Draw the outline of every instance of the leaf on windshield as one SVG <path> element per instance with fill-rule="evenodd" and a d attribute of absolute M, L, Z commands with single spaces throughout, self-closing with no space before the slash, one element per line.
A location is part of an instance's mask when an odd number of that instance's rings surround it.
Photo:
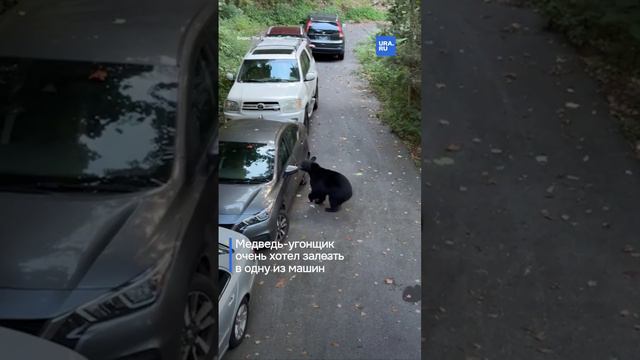
<path fill-rule="evenodd" d="M 107 71 L 104 68 L 100 67 L 89 75 L 89 80 L 94 80 L 103 82 L 104 80 L 105 82 L 108 75 Z"/>

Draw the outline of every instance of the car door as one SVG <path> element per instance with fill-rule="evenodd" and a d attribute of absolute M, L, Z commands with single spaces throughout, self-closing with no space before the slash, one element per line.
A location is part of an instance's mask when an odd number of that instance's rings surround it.
<path fill-rule="evenodd" d="M 288 127 L 285 132 L 286 134 L 285 141 L 291 153 L 288 163 L 288 165 L 292 165 L 299 168 L 303 160 L 306 159 L 305 140 L 305 130 L 296 124 L 295 124 Z M 289 182 L 288 195 L 289 204 L 294 200 L 304 173 L 300 170 L 290 176 Z"/>
<path fill-rule="evenodd" d="M 287 209 L 289 208 L 292 198 L 292 186 L 295 176 L 289 175 L 285 175 L 285 171 L 288 165 L 292 165 L 292 149 L 289 138 L 290 138 L 289 131 L 290 126 L 281 131 L 281 135 L 278 141 L 278 164 L 280 167 L 278 171 L 278 176 L 280 177 L 281 185 L 280 194 L 281 200 Z"/>
<path fill-rule="evenodd" d="M 235 314 L 238 304 L 237 296 L 238 288 L 237 279 L 230 273 L 224 269 L 219 269 L 218 284 L 219 288 L 222 289 L 218 301 L 218 314 L 219 320 L 218 349 L 221 350 L 225 348 L 229 341 L 234 322 Z"/>
<path fill-rule="evenodd" d="M 305 91 L 308 102 L 309 108 L 306 110 L 310 111 L 313 109 L 315 98 L 314 100 L 315 88 L 316 90 L 315 84 L 317 79 L 310 81 L 306 81 L 306 76 L 311 70 L 311 62 L 309 56 L 304 48 L 300 51 L 299 59 L 302 72 L 303 80 L 305 87 Z"/>

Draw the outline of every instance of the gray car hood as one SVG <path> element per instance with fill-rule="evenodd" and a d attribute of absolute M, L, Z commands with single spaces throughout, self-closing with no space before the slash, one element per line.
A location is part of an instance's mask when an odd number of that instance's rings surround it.
<path fill-rule="evenodd" d="M 242 220 L 246 217 L 257 213 L 263 210 L 270 204 L 269 195 L 271 191 L 271 183 L 267 184 L 219 184 L 219 215 L 221 224 L 232 223 L 236 223 Z"/>
<path fill-rule="evenodd" d="M 47 194 L 43 195 L 0 193 L 0 289 L 25 290 L 61 290 L 113 288 L 128 281 L 148 268 L 163 247 L 152 239 L 160 216 L 157 202 L 162 200 L 126 194 L 115 196 L 76 194 Z"/>

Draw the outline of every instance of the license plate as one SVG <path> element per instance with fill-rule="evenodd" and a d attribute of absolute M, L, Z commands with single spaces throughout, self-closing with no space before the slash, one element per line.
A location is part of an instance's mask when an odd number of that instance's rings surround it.
<path fill-rule="evenodd" d="M 329 36 L 319 36 L 315 39 L 321 41 L 325 41 L 330 40 Z"/>

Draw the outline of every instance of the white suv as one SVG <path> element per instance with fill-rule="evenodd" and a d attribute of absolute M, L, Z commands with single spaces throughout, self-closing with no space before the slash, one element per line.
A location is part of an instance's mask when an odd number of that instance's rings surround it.
<path fill-rule="evenodd" d="M 250 118 L 257 118 L 280 121 L 292 121 L 303 122 L 308 129 L 310 116 L 318 106 L 318 82 L 316 65 L 313 56 L 309 53 L 304 39 L 283 37 L 281 38 L 266 38 L 246 54 L 237 76 L 228 72 L 227 78 L 235 81 L 224 104 L 224 113 L 226 118 L 230 120 Z"/>

